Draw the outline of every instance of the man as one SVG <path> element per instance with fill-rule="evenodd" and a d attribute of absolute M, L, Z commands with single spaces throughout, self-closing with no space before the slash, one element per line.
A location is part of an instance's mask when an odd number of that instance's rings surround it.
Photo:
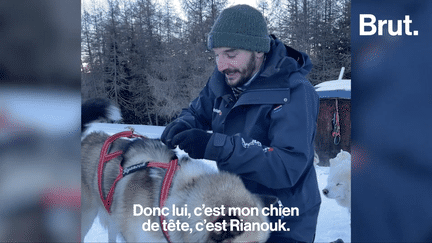
<path fill-rule="evenodd" d="M 319 106 L 319 98 L 311 84 L 304 77 L 311 70 L 312 65 L 307 55 L 286 46 L 274 37 L 268 35 L 266 23 L 261 13 L 252 7 L 245 5 L 237 5 L 224 10 L 217 19 L 208 37 L 208 47 L 213 50 L 216 56 L 216 68 L 206 85 L 197 98 L 192 101 L 188 109 L 184 109 L 178 119 L 167 126 L 160 139 L 172 149 L 177 145 L 195 159 L 203 158 L 216 161 L 219 169 L 231 172 L 239 175 L 248 189 L 253 193 L 277 196 L 285 207 L 298 207 L 300 216 L 271 217 L 272 220 L 282 219 L 289 231 L 272 232 L 269 242 L 312 242 L 314 238 L 318 213 L 321 201 L 313 162 L 314 152 L 313 144 L 316 130 L 316 123 Z M 210 129 L 214 133 L 206 133 Z"/>

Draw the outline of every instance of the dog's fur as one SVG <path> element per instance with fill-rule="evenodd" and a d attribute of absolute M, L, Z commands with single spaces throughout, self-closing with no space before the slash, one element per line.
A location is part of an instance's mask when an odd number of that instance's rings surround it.
<path fill-rule="evenodd" d="M 330 164 L 330 171 L 327 186 L 323 190 L 323 194 L 329 198 L 336 200 L 338 204 L 344 207 L 348 208 L 349 212 L 351 212 L 351 155 L 347 152 L 342 150 L 335 158 L 329 160 Z"/>
<path fill-rule="evenodd" d="M 113 103 L 106 99 L 100 98 L 95 98 L 86 101 L 82 104 L 81 109 L 81 129 L 82 133 L 84 133 L 88 125 L 93 122 L 105 122 L 109 123 L 118 122 L 122 120 L 121 112 L 119 108 Z"/>
<path fill-rule="evenodd" d="M 147 216 L 133 216 L 133 204 L 139 204 L 143 207 L 159 207 L 159 197 L 165 170 L 160 168 L 147 168 L 127 175 L 118 182 L 115 191 L 110 215 L 105 209 L 99 195 L 97 181 L 97 168 L 102 146 L 108 135 L 102 132 L 94 132 L 85 137 L 82 142 L 81 160 L 82 166 L 82 207 L 82 241 L 90 228 L 99 211 L 101 224 L 108 228 L 109 241 L 115 241 L 117 234 L 121 234 L 127 242 L 167 242 L 159 226 L 159 231 L 142 231 L 142 223 L 149 221 L 159 223 L 159 217 Z M 229 222 L 230 218 L 212 216 L 208 217 L 204 215 L 197 216 L 192 212 L 195 208 L 204 206 L 212 208 L 224 206 L 229 207 L 257 207 L 261 210 L 263 206 L 258 197 L 252 194 L 246 189 L 238 176 L 225 172 L 221 172 L 199 160 L 193 160 L 185 156 L 179 159 L 180 168 L 176 171 L 165 206 L 172 212 L 172 205 L 176 205 L 177 209 L 186 205 L 191 217 L 167 215 L 166 221 L 171 220 L 188 223 L 194 232 L 170 231 L 169 236 L 172 242 L 265 242 L 269 236 L 269 232 L 261 231 L 230 232 L 222 231 L 197 231 L 195 227 L 197 223 L 211 222 L 225 220 Z M 124 150 L 123 156 L 114 159 L 105 165 L 103 181 L 103 192 L 105 197 L 119 172 L 119 163 L 125 168 L 138 163 L 150 161 L 168 163 L 176 157 L 175 153 L 158 140 L 146 139 L 137 139 L 132 141 L 118 138 L 111 146 L 110 151 Z M 265 216 L 235 216 L 245 222 L 269 222 Z"/>
<path fill-rule="evenodd" d="M 316 167 L 319 163 L 320 162 L 319 157 L 315 150 L 314 151 L 314 158 L 313 162 Z"/>

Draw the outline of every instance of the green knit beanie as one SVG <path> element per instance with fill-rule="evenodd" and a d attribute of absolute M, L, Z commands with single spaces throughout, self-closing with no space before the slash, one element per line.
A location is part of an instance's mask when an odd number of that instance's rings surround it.
<path fill-rule="evenodd" d="M 228 47 L 238 49 L 268 53 L 270 49 L 270 39 L 268 33 L 267 26 L 263 16 L 259 11 L 248 5 L 237 5 L 223 10 L 214 24 L 208 36 L 208 48 L 210 49 L 221 47 Z"/>

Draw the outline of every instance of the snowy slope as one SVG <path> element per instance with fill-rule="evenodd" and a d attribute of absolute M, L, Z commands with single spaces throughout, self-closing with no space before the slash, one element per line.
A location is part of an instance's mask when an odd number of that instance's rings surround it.
<path fill-rule="evenodd" d="M 338 205 L 335 200 L 327 198 L 321 194 L 322 201 L 321 208 L 318 218 L 316 237 L 314 242 L 331 242 L 336 240 L 339 238 L 346 242 L 351 242 L 350 215 L 348 210 Z M 164 127 L 153 126 L 114 124 L 105 124 L 97 123 L 91 125 L 88 130 L 88 132 L 95 131 L 104 131 L 109 134 L 113 134 L 124 130 L 128 127 L 133 127 L 137 133 L 153 138 L 159 138 L 161 133 L 163 132 Z M 85 242 L 105 242 L 109 239 L 106 231 L 100 224 L 97 217 L 90 231 L 85 237 Z M 318 181 L 320 192 L 326 186 L 329 173 L 329 167 L 316 167 Z M 206 161 L 210 164 L 216 166 L 214 162 L 210 161 Z M 179 155 L 185 152 L 178 150 Z M 122 241 L 119 237 L 117 241 Z"/>

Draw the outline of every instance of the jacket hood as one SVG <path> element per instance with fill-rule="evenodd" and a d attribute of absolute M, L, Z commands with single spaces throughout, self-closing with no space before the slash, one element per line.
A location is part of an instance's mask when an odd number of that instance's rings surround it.
<path fill-rule="evenodd" d="M 286 45 L 276 38 L 275 36 L 271 35 L 271 47 L 270 51 L 266 56 L 265 62 L 258 76 L 250 85 L 248 89 L 252 90 L 253 89 L 292 88 L 293 84 L 288 81 L 287 77 L 300 77 L 304 78 L 311 70 L 313 66 L 307 54 L 296 50 Z"/>
<path fill-rule="evenodd" d="M 300 72 L 304 76 L 308 74 L 311 70 L 313 65 L 308 55 L 307 54 L 296 50 L 286 45 L 279 40 L 273 35 L 271 35 L 271 50 L 267 55 L 265 65 L 260 75 L 267 78 L 276 75 L 283 75 L 290 74 L 294 72 Z"/>

